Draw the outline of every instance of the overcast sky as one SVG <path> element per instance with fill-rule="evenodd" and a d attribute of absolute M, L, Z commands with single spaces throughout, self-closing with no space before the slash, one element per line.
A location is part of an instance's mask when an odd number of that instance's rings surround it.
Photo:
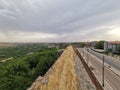
<path fill-rule="evenodd" d="M 120 40 L 120 0 L 0 0 L 0 42 L 64 42 L 83 41 L 104 40 Z"/>

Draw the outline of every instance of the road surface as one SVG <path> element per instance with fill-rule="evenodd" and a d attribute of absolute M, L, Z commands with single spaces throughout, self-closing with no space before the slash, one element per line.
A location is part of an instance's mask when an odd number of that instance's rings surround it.
<path fill-rule="evenodd" d="M 105 67 L 105 75 L 104 73 L 105 79 L 113 89 L 114 90 L 120 90 L 120 77 L 118 76 L 107 67 Z M 97 59 L 96 59 L 89 60 L 90 63 L 96 67 L 98 71 L 102 73 L 102 63 Z M 80 53 L 81 53 L 81 49 L 78 49 Z M 91 57 L 90 55 L 89 58 Z M 100 83 L 101 83 L 101 82 L 100 81 Z"/>
<path fill-rule="evenodd" d="M 105 56 L 105 62 L 119 71 L 120 71 L 120 60 L 115 59 L 111 57 Z M 97 57 L 101 60 L 103 60 L 103 54 L 101 54 L 92 50 L 88 48 L 87 50 L 86 48 L 86 50 Z"/>

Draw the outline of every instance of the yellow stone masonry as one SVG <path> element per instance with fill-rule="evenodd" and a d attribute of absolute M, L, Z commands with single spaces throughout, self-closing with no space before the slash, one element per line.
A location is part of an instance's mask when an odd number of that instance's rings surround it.
<path fill-rule="evenodd" d="M 54 64 L 44 76 L 45 77 L 38 77 L 38 78 L 33 84 L 30 89 L 31 90 L 79 90 L 78 87 L 78 81 L 77 76 L 75 72 L 74 65 L 74 57 L 75 53 L 72 46 L 68 46 L 62 54 Z"/>

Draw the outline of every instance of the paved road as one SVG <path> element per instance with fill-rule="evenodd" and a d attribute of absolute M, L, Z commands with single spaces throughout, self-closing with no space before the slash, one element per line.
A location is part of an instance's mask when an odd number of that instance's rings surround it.
<path fill-rule="evenodd" d="M 116 69 L 120 71 L 120 60 L 115 59 L 107 56 L 105 56 L 105 62 Z M 103 60 L 103 54 L 101 54 L 92 50 L 88 48 L 87 50 L 86 48 L 86 50 L 97 57 L 101 60 Z"/>
<path fill-rule="evenodd" d="M 105 79 L 114 90 L 120 90 L 120 77 L 118 76 L 109 69 L 106 67 L 105 68 Z M 89 60 L 90 62 L 90 64 L 91 62 L 93 66 L 94 65 L 97 69 L 99 71 L 102 73 L 102 63 L 96 59 Z M 79 50 L 78 48 L 79 52 L 81 52 L 80 48 Z M 89 56 L 89 58 L 90 58 L 90 57 Z"/>

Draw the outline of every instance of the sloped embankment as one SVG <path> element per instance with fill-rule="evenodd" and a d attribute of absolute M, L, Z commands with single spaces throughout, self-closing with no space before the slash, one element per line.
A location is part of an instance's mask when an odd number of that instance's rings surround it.
<path fill-rule="evenodd" d="M 72 46 L 68 46 L 62 54 L 55 63 L 44 76 L 45 77 L 38 77 L 38 78 L 29 89 L 32 90 L 78 90 L 79 86 L 78 88 L 78 80 L 75 72 L 74 65 L 74 54 L 75 54 L 73 49 Z"/>

